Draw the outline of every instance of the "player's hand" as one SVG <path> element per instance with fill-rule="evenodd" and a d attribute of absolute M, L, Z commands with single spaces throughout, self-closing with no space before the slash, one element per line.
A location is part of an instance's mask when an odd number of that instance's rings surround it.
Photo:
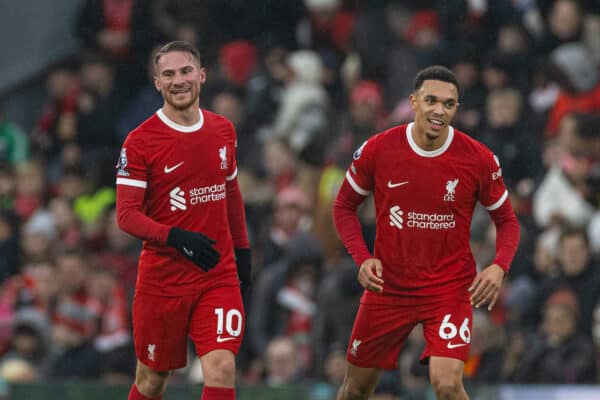
<path fill-rule="evenodd" d="M 503 280 L 506 272 L 497 264 L 492 264 L 478 273 L 468 290 L 472 292 L 471 299 L 471 304 L 477 308 L 485 304 L 488 304 L 488 311 L 492 310 L 498 298 Z"/>
<path fill-rule="evenodd" d="M 361 285 L 367 290 L 379 293 L 383 292 L 383 285 L 382 272 L 383 268 L 380 260 L 376 258 L 369 258 L 363 262 L 359 269 L 358 280 Z"/>
<path fill-rule="evenodd" d="M 220 253 L 212 246 L 217 242 L 200 233 L 185 230 L 174 227 L 170 229 L 167 240 L 167 245 L 174 247 L 183 255 L 206 272 L 216 266 L 220 258 Z"/>
<path fill-rule="evenodd" d="M 252 282 L 251 275 L 251 252 L 249 248 L 235 248 L 234 250 L 235 254 L 237 271 L 240 282 L 240 286 L 242 295 L 243 296 L 250 287 Z"/>

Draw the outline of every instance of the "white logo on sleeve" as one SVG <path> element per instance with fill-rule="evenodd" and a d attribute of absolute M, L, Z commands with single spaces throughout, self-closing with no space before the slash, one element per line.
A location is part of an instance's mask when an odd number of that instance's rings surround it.
<path fill-rule="evenodd" d="M 154 361 L 155 359 L 155 351 L 156 345 L 154 344 L 149 344 L 147 348 L 148 351 L 148 355 L 147 356 L 149 360 Z"/>
<path fill-rule="evenodd" d="M 360 157 L 362 153 L 362 151 L 364 147 L 367 143 L 367 141 L 365 141 L 353 154 L 353 158 L 354 160 L 358 160 Z"/>
<path fill-rule="evenodd" d="M 173 171 L 183 164 L 184 163 L 183 161 L 171 167 L 168 167 L 166 164 L 163 171 L 167 174 Z"/>
<path fill-rule="evenodd" d="M 361 340 L 355 339 L 354 339 L 352 343 L 352 347 L 350 351 L 351 354 L 356 357 L 357 355 L 358 348 L 362 342 Z"/>
<path fill-rule="evenodd" d="M 169 195 L 170 197 L 171 211 L 176 211 L 177 209 L 181 210 L 185 210 L 187 209 L 186 204 L 186 199 L 185 199 L 183 190 L 178 186 L 176 187 L 170 191 Z"/>
<path fill-rule="evenodd" d="M 444 196 L 444 201 L 455 201 L 455 196 L 456 188 L 459 182 L 459 178 L 452 180 L 448 180 L 446 184 L 446 189 L 447 193 Z"/>
<path fill-rule="evenodd" d="M 498 167 L 498 170 L 492 173 L 492 180 L 496 180 L 500 178 L 502 175 L 502 169 L 500 166 L 499 160 L 497 156 L 494 154 L 493 156 L 494 160 Z"/>
<path fill-rule="evenodd" d="M 117 175 L 122 176 L 130 176 L 129 172 L 125 169 L 127 165 L 128 161 L 126 152 L 126 148 L 122 148 L 119 159 L 116 166 L 117 170 Z"/>
<path fill-rule="evenodd" d="M 227 170 L 227 150 L 226 146 L 223 146 L 223 147 L 219 149 L 219 156 L 221 159 L 221 161 L 220 168 L 225 170 L 226 168 Z"/>
<path fill-rule="evenodd" d="M 399 229 L 403 229 L 403 212 L 400 208 L 399 206 L 394 206 L 390 208 L 390 226 L 394 226 L 398 228 Z"/>

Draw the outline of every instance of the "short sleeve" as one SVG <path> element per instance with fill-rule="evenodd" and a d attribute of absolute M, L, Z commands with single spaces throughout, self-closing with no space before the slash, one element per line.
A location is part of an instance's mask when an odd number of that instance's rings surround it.
<path fill-rule="evenodd" d="M 354 190 L 361 195 L 366 196 L 372 191 L 374 183 L 374 165 L 376 144 L 378 136 L 374 136 L 363 143 L 353 154 L 353 160 L 346 174 L 346 179 Z"/>
<path fill-rule="evenodd" d="M 144 157 L 141 151 L 142 147 L 137 142 L 130 134 L 125 141 L 121 149 L 118 161 L 116 165 L 116 184 L 137 187 L 145 189 L 147 186 L 147 169 Z"/>
<path fill-rule="evenodd" d="M 508 192 L 503 181 L 502 170 L 498 157 L 486 148 L 483 150 L 481 160 L 482 166 L 481 171 L 480 182 L 479 201 L 488 211 L 492 211 L 500 207 L 508 199 Z"/>
<path fill-rule="evenodd" d="M 236 152 L 237 154 L 237 134 L 235 128 L 233 124 L 229 123 L 228 126 L 229 132 L 228 130 L 227 138 L 229 153 L 228 167 L 226 180 L 230 181 L 236 178 L 238 172 L 237 169 Z"/>

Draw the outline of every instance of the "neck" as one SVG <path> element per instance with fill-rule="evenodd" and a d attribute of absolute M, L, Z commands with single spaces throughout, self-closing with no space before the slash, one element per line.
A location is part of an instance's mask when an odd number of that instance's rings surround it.
<path fill-rule="evenodd" d="M 440 133 L 435 136 L 433 134 L 429 134 L 424 130 L 419 129 L 418 125 L 415 122 L 412 129 L 412 135 L 413 139 L 418 147 L 424 150 L 429 151 L 433 151 L 438 149 L 442 147 L 448 137 L 449 127 L 446 125 Z"/>
<path fill-rule="evenodd" d="M 180 125 L 187 126 L 191 126 L 199 122 L 200 118 L 200 114 L 199 105 L 195 104 L 183 110 L 179 110 L 174 108 L 169 104 L 165 103 L 162 109 L 164 114 L 171 120 L 176 123 Z"/>

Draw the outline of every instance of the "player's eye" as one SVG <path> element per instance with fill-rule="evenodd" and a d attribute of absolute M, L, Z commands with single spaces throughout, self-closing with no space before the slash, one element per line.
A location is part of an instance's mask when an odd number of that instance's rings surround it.
<path fill-rule="evenodd" d="M 454 107 L 456 103 L 453 101 L 447 101 L 449 102 L 445 102 L 444 105 L 446 109 L 450 109 L 454 108 Z"/>
<path fill-rule="evenodd" d="M 435 98 L 431 97 L 427 97 L 424 99 L 426 104 L 432 105 L 435 104 Z"/>

